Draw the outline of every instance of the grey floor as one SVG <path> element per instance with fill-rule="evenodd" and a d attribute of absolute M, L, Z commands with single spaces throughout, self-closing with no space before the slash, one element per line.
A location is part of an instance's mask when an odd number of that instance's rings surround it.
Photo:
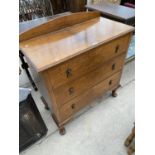
<path fill-rule="evenodd" d="M 65 126 L 67 132 L 65 136 L 60 136 L 57 127 L 53 121 L 49 111 L 45 110 L 43 105 L 40 99 L 40 93 L 32 91 L 33 96 L 37 104 L 39 110 L 48 128 L 48 132 L 46 136 L 42 139 L 30 147 L 26 150 L 20 153 L 20 155 L 126 155 L 126 149 L 123 145 L 124 141 L 131 131 L 131 129 L 133 126 L 134 119 L 135 97 L 134 91 L 135 83 L 135 62 L 133 61 L 125 65 L 121 82 L 122 87 L 118 89 L 118 97 L 115 98 L 111 97 L 109 93 L 99 98 L 84 109 L 78 113 L 78 115 L 70 122 Z"/>

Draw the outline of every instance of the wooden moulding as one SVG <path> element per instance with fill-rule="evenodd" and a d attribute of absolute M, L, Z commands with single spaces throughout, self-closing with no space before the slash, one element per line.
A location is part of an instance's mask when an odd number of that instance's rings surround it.
<path fill-rule="evenodd" d="M 58 17 L 49 21 L 45 23 L 35 27 L 27 31 L 20 34 L 19 36 L 19 40 L 20 42 L 28 40 L 35 37 L 56 31 L 60 30 L 67 27 L 72 26 L 79 23 L 84 22 L 86 21 L 100 16 L 100 12 L 96 11 L 92 12 L 85 12 L 73 13 L 69 15 L 65 15 L 60 17 Z"/>

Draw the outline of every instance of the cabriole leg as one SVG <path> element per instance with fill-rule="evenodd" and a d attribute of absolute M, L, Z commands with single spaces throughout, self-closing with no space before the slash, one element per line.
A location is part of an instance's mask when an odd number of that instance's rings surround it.
<path fill-rule="evenodd" d="M 52 113 L 52 117 L 59 129 L 60 136 L 61 135 L 65 135 L 66 134 L 66 130 L 63 125 L 59 126 L 59 124 L 55 115 L 53 114 Z"/>
<path fill-rule="evenodd" d="M 117 89 L 121 87 L 121 85 L 119 83 L 118 87 L 113 90 L 112 91 L 112 95 L 113 97 L 117 97 L 119 95 L 116 93 Z"/>
<path fill-rule="evenodd" d="M 118 94 L 116 92 L 117 89 L 116 89 L 112 91 L 112 95 L 113 97 L 117 97 Z"/>

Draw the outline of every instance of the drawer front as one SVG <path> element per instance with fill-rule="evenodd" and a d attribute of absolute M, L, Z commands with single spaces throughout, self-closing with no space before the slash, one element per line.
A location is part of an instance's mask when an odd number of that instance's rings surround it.
<path fill-rule="evenodd" d="M 121 72 L 117 72 L 117 73 L 103 81 L 98 84 L 92 88 L 88 90 L 89 91 L 83 93 L 79 96 L 70 101 L 60 108 L 60 118 L 61 122 L 63 122 L 74 115 L 77 112 L 85 106 L 94 99 L 98 97 L 99 96 L 103 95 L 106 91 L 116 89 L 114 88 L 118 87 L 120 80 Z"/>
<path fill-rule="evenodd" d="M 104 44 L 76 57 L 69 60 L 63 63 L 48 70 L 48 75 L 49 73 L 51 83 L 53 88 L 55 88 L 69 81 L 71 81 L 93 70 L 102 64 L 111 59 L 121 54 L 121 53 L 125 53 L 127 50 L 130 37 L 130 35 L 127 35 L 120 38 L 114 40 L 108 43 Z"/>
<path fill-rule="evenodd" d="M 123 55 L 119 56 L 116 58 L 107 62 L 100 67 L 93 71 L 71 82 L 69 82 L 53 90 L 55 97 L 57 103 L 60 108 L 64 103 L 65 103 L 69 101 L 83 92 L 84 92 L 98 83 L 115 73 L 122 69 L 124 63 L 124 59 L 125 55 L 124 53 Z"/>

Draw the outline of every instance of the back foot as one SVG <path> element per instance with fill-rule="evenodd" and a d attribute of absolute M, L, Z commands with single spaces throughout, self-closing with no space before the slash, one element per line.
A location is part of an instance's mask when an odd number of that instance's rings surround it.
<path fill-rule="evenodd" d="M 116 92 L 116 90 L 115 90 L 112 91 L 112 96 L 115 97 L 119 96 L 118 95 Z"/>

